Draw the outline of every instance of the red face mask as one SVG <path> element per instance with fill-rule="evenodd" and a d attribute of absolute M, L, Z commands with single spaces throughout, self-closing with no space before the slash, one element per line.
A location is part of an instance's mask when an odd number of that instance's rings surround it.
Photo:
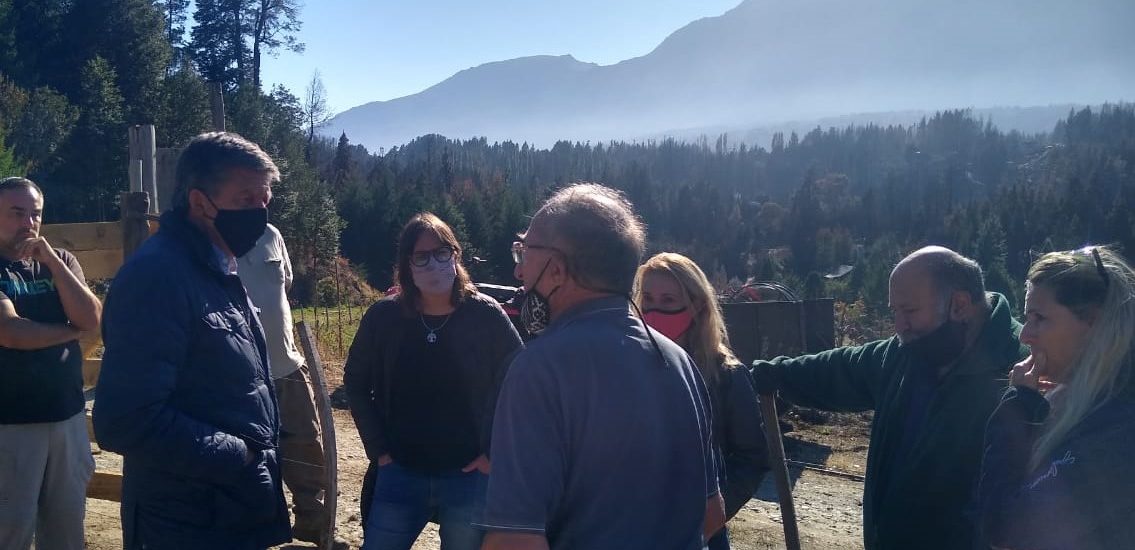
<path fill-rule="evenodd" d="M 693 315 L 688 308 L 671 311 L 665 311 L 654 309 L 643 312 L 644 320 L 648 325 L 675 342 L 684 335 L 692 323 L 693 319 Z"/>

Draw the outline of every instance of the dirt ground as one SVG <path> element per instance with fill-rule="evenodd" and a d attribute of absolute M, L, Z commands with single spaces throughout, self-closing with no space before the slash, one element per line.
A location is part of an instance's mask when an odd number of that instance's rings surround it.
<path fill-rule="evenodd" d="M 862 498 L 862 483 L 853 479 L 791 466 L 799 528 L 803 548 L 846 550 L 862 548 L 861 516 Z M 869 415 L 831 415 L 807 411 L 796 411 L 784 416 L 795 430 L 786 435 L 786 451 L 791 459 L 861 476 L 864 472 Z M 362 527 L 360 521 L 359 492 L 368 461 L 348 411 L 336 409 L 334 413 L 338 447 L 339 483 L 337 535 L 354 549 L 362 544 Z M 756 495 L 728 525 L 734 549 L 784 549 L 783 530 L 772 477 L 768 475 Z M 88 499 L 86 526 L 87 548 L 93 550 L 111 550 L 122 547 L 118 503 Z M 414 550 L 438 550 L 440 545 L 436 526 L 430 524 L 414 544 Z M 99 470 L 120 471 L 121 458 L 113 453 L 100 452 L 95 455 Z M 335 389 L 341 384 L 341 365 L 328 363 L 328 386 Z M 283 545 L 282 549 L 314 548 L 314 545 L 300 544 Z"/>

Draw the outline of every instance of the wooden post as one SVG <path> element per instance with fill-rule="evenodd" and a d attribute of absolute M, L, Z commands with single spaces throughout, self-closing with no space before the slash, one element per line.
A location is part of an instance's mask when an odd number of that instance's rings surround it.
<path fill-rule="evenodd" d="M 777 489 L 787 550 L 800 550 L 800 542 L 793 497 L 787 467 L 776 407 L 776 396 L 775 391 L 770 393 L 762 391 L 758 396 L 758 401 L 762 419 L 771 470 Z"/>
<path fill-rule="evenodd" d="M 149 235 L 148 213 L 150 202 L 148 193 L 142 192 L 131 192 L 121 194 L 121 200 L 123 247 L 123 261 L 125 262 Z"/>
<path fill-rule="evenodd" d="M 225 118 L 225 110 L 221 84 L 216 82 L 208 84 L 209 91 L 212 126 L 214 131 L 226 131 Z"/>
<path fill-rule="evenodd" d="M 296 327 L 305 356 L 312 384 L 319 417 L 324 455 L 324 469 L 326 477 L 326 487 L 324 498 L 326 524 L 324 537 L 319 547 L 322 550 L 330 550 L 335 540 L 338 489 L 337 484 L 337 450 L 334 421 L 331 408 L 330 397 L 324 375 L 324 369 L 315 342 L 315 337 L 306 322 L 301 321 Z"/>
<path fill-rule="evenodd" d="M 337 319 L 338 324 L 337 331 L 337 348 L 340 358 L 343 354 L 343 344 L 342 340 L 343 326 L 342 305 L 343 306 L 340 289 L 339 272 L 339 265 L 338 261 L 335 261 L 335 273 L 336 297 Z"/>
<path fill-rule="evenodd" d="M 154 210 L 149 213 L 157 213 L 157 202 L 156 197 L 157 183 L 156 166 L 155 127 L 151 125 L 134 125 L 129 128 L 129 150 L 130 164 L 129 164 L 131 191 L 136 192 L 145 192 L 151 195 L 150 207 Z"/>
<path fill-rule="evenodd" d="M 169 210 L 172 206 L 176 184 L 176 165 L 182 149 L 178 148 L 157 148 L 156 153 L 156 182 L 157 188 L 155 193 L 152 197 L 152 202 L 156 203 L 154 210 L 158 212 Z"/>
<path fill-rule="evenodd" d="M 143 190 L 141 173 L 142 169 L 139 136 L 135 126 L 128 129 L 128 178 L 131 192 L 140 192 Z"/>

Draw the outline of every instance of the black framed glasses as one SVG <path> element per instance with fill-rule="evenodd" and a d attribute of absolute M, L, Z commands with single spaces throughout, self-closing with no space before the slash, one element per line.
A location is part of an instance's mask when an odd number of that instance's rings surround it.
<path fill-rule="evenodd" d="M 442 246 L 431 250 L 413 252 L 410 257 L 410 262 L 413 266 L 420 267 L 425 267 L 429 262 L 431 257 L 439 263 L 444 263 L 449 261 L 454 255 L 454 250 L 448 246 Z"/>
<path fill-rule="evenodd" d="M 551 250 L 562 253 L 560 250 L 554 247 L 528 244 L 521 241 L 514 241 L 511 246 L 511 252 L 513 260 L 516 264 L 520 264 L 524 262 L 525 253 L 529 249 L 542 249 Z"/>

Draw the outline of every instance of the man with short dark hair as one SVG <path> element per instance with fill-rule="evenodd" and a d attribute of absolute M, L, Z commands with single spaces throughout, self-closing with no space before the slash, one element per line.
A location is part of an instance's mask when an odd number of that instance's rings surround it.
<path fill-rule="evenodd" d="M 527 292 L 520 314 L 528 331 L 541 334 L 513 361 L 498 400 L 490 448 L 492 465 L 483 527 L 488 531 L 482 548 L 489 550 L 559 548 L 615 549 L 697 549 L 724 524 L 724 508 L 718 489 L 711 439 L 709 399 L 698 371 L 681 348 L 649 328 L 632 312 L 629 297 L 634 275 L 644 251 L 644 228 L 622 194 L 595 184 L 575 184 L 556 193 L 538 210 L 522 240 L 513 247 L 517 275 Z"/>
<path fill-rule="evenodd" d="M 83 548 L 86 485 L 95 469 L 85 422 L 80 334 L 98 329 L 101 305 L 85 284 L 83 271 L 74 255 L 53 247 L 39 234 L 44 203 L 42 192 L 36 184 L 26 178 L 12 177 L 0 180 L 0 548 L 22 550 L 35 546 L 43 550 Z"/>
<path fill-rule="evenodd" d="M 140 247 L 119 271 L 108 294 L 103 335 L 105 348 L 94 412 L 94 427 L 99 446 L 124 455 L 122 506 L 124 547 L 129 548 L 265 548 L 291 540 L 277 452 L 279 431 L 278 412 L 264 336 L 257 314 L 238 275 L 236 258 L 248 252 L 265 232 L 272 184 L 280 178 L 275 164 L 259 147 L 235 134 L 221 132 L 200 135 L 189 143 L 178 160 L 174 206 L 162 216 L 160 230 Z"/>
<path fill-rule="evenodd" d="M 762 394 L 778 388 L 782 397 L 798 405 L 832 411 L 874 411 L 863 499 L 864 546 L 867 550 L 928 549 L 971 549 L 974 527 L 966 512 L 979 474 L 985 425 L 1006 387 L 1008 370 L 1026 354 L 1018 339 L 1021 325 L 1014 319 L 1008 301 L 998 293 L 986 293 L 979 264 L 949 249 L 933 246 L 919 249 L 899 262 L 890 276 L 889 299 L 894 318 L 896 336 L 862 345 L 833 349 L 820 354 L 753 362 L 754 384 Z"/>

